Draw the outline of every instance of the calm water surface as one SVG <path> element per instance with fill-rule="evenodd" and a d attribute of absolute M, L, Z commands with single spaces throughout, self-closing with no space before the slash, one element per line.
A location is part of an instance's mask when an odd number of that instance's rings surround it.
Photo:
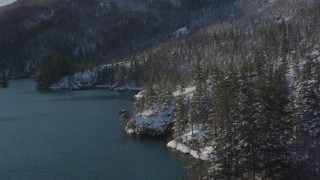
<path fill-rule="evenodd" d="M 117 179 L 139 179 L 165 180 L 178 179 L 185 174 L 182 163 L 173 152 L 167 151 L 164 141 L 134 136 L 129 136 L 122 132 L 121 121 L 116 113 L 123 108 L 132 109 L 133 92 L 118 92 L 101 90 L 55 92 L 36 92 L 33 80 L 15 80 L 10 82 L 10 87 L 6 89 L 0 89 L 0 179 L 10 180 L 37 179 Z"/>

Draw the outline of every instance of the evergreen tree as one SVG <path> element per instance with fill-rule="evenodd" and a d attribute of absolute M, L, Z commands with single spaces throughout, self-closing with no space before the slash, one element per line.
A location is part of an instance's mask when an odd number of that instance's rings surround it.
<path fill-rule="evenodd" d="M 156 102 L 157 104 L 157 97 L 154 87 L 150 85 L 151 86 L 147 86 L 146 88 L 146 92 L 144 100 L 145 105 L 143 106 L 147 108 L 148 108 L 153 106 Z"/>
<path fill-rule="evenodd" d="M 291 136 L 293 132 L 293 122 L 289 119 L 290 111 L 288 108 L 289 106 L 289 94 L 288 85 L 286 79 L 287 67 L 285 58 L 282 58 L 279 65 L 274 71 L 265 73 L 271 75 L 267 78 L 271 80 L 264 83 L 263 92 L 264 111 L 267 122 L 264 126 L 266 129 L 264 144 L 268 144 L 261 149 L 263 154 L 263 163 L 264 177 L 269 178 L 276 179 L 282 177 L 287 173 L 289 164 L 291 164 L 290 159 L 290 151 L 292 147 L 290 143 L 292 139 Z"/>
<path fill-rule="evenodd" d="M 238 101 L 239 105 L 238 108 L 239 112 L 239 116 L 236 120 L 237 133 L 236 138 L 239 143 L 238 143 L 237 147 L 240 151 L 238 155 L 239 155 L 239 170 L 241 174 L 248 173 L 250 178 L 255 178 L 255 172 L 258 168 L 257 167 L 257 156 L 256 147 L 260 137 L 257 130 L 257 125 L 255 122 L 254 114 L 255 100 L 255 91 L 256 93 L 254 81 L 256 77 L 254 75 L 252 66 L 246 63 L 241 69 L 238 82 L 239 86 L 238 93 Z"/>
<path fill-rule="evenodd" d="M 239 175 L 247 174 L 250 178 L 255 179 L 258 175 L 262 175 L 266 178 L 278 179 L 286 172 L 290 158 L 289 152 L 291 147 L 289 143 L 293 125 L 288 119 L 288 91 L 285 76 L 286 69 L 284 65 L 281 65 L 274 71 L 263 63 L 264 58 L 257 56 L 254 65 L 248 64 L 243 65 L 238 76 L 238 82 L 237 97 L 238 107 L 235 108 L 238 116 L 235 118 L 236 136 L 238 155 L 239 160 L 238 163 Z"/>
<path fill-rule="evenodd" d="M 320 66 L 319 57 L 309 57 L 304 65 L 302 70 L 300 76 L 295 83 L 295 116 L 298 120 L 297 125 L 297 130 L 298 134 L 297 141 L 298 145 L 297 148 L 299 154 L 302 160 L 298 165 L 298 169 L 300 173 L 310 178 L 320 177 L 319 167 L 320 165 L 319 159 L 320 149 L 319 151 L 320 143 L 320 84 Z"/>
<path fill-rule="evenodd" d="M 214 158 L 212 162 L 214 169 L 212 176 L 217 179 L 234 179 L 239 176 L 239 170 L 237 164 L 236 166 L 238 160 L 237 155 L 237 151 L 236 147 L 237 143 L 235 140 L 236 134 L 234 119 L 237 115 L 235 109 L 237 102 L 235 101 L 236 93 L 235 94 L 236 87 L 236 83 L 234 75 L 233 69 L 230 69 L 226 76 L 221 78 L 221 79 L 217 85 L 215 92 L 213 92 L 214 99 L 212 109 L 210 117 L 214 119 L 213 126 L 213 131 L 212 136 L 214 143 L 213 147 L 214 151 Z"/>
<path fill-rule="evenodd" d="M 214 118 L 213 113 L 214 115 L 214 107 L 213 107 L 215 99 L 215 93 L 217 90 L 217 85 L 220 83 L 221 77 L 222 72 L 216 67 L 214 67 L 210 73 L 208 88 L 209 94 L 208 117 L 208 126 L 211 130 L 212 133 L 213 131 Z"/>
<path fill-rule="evenodd" d="M 180 139 L 183 134 L 186 127 L 185 126 L 187 121 L 186 112 L 186 107 L 184 104 L 184 98 L 181 94 L 178 98 L 176 103 L 174 107 L 174 114 L 175 114 L 173 130 L 174 128 L 174 135 L 175 139 L 180 140 L 182 139 Z"/>
<path fill-rule="evenodd" d="M 195 72 L 194 81 L 195 91 L 191 102 L 190 119 L 193 129 L 193 125 L 197 125 L 207 123 L 208 115 L 208 101 L 209 101 L 206 83 L 206 79 L 203 71 L 198 62 L 195 68 Z"/>
<path fill-rule="evenodd" d="M 61 56 L 57 55 L 53 57 L 51 61 L 44 61 L 39 65 L 38 69 L 38 73 L 36 79 L 38 89 L 39 88 L 47 88 L 61 78 L 68 75 L 72 74 L 74 70 L 74 68 L 72 64 L 64 58 Z"/>

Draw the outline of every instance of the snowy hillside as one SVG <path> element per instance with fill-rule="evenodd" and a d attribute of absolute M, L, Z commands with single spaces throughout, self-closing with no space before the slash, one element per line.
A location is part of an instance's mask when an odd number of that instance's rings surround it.
<path fill-rule="evenodd" d="M 130 122 L 126 124 L 126 132 L 130 134 L 139 134 L 153 136 L 165 136 L 171 133 L 175 129 L 172 129 L 175 117 L 174 112 L 174 106 L 176 103 L 178 97 L 182 97 L 185 99 L 192 99 L 196 87 L 187 87 L 181 93 L 181 90 L 172 93 L 171 102 L 160 105 L 157 105 L 147 109 L 140 113 L 135 114 L 133 118 L 131 118 Z M 185 133 L 180 136 L 173 139 L 167 143 L 167 147 L 174 149 L 181 152 L 185 154 L 189 154 L 197 159 L 206 160 L 210 160 L 212 157 L 212 147 L 210 146 L 195 147 L 195 144 L 203 144 L 203 140 L 207 137 L 207 130 L 203 129 L 201 124 L 194 124 L 192 129 L 191 127 L 186 129 Z M 146 91 L 141 91 L 135 96 L 135 100 L 139 101 L 144 98 Z"/>
<path fill-rule="evenodd" d="M 17 75 L 27 77 L 35 74 L 40 63 L 48 60 L 56 55 L 61 55 L 65 58 L 74 63 L 82 63 L 94 61 L 105 62 L 112 62 L 123 56 L 128 56 L 135 52 L 160 43 L 172 38 L 172 32 L 181 27 L 186 26 L 194 30 L 198 29 L 210 22 L 215 21 L 216 17 L 223 18 L 214 9 L 225 9 L 226 14 L 230 14 L 228 8 L 233 4 L 222 0 L 219 6 L 216 6 L 214 2 L 203 0 L 196 1 L 190 0 L 162 0 L 152 1 L 140 0 L 136 1 L 128 0 L 20 0 L 5 7 L 0 7 L 0 49 L 3 49 L 0 53 L 0 73 L 10 70 L 10 76 Z M 205 19 L 200 15 L 204 13 L 212 16 Z M 31 63 L 31 67 L 26 65 Z"/>
<path fill-rule="evenodd" d="M 104 89 L 125 90 L 125 89 L 130 90 L 139 90 L 142 88 L 135 86 L 134 86 L 127 84 L 119 86 L 119 85 L 115 83 L 113 84 L 103 84 L 99 83 L 97 78 L 102 71 L 106 71 L 112 66 L 114 66 L 126 68 L 130 68 L 130 63 L 126 61 L 125 62 L 121 62 L 113 64 L 102 65 L 98 67 L 87 70 L 83 72 L 78 72 L 72 75 L 64 77 L 59 81 L 56 83 L 52 84 L 49 88 L 50 89 L 58 90 L 59 89 L 70 89 L 75 90 L 90 89 L 95 88 Z"/>

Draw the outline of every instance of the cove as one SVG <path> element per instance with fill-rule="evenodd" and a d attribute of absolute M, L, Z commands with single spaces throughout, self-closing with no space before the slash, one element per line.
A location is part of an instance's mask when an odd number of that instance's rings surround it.
<path fill-rule="evenodd" d="M 178 179 L 187 175 L 183 165 L 183 161 L 179 160 L 177 154 L 167 149 L 164 140 L 128 135 L 123 132 L 120 118 L 116 113 L 123 108 L 132 110 L 134 92 L 125 92 L 101 90 L 79 91 L 36 91 L 34 80 L 11 80 L 8 88 L 0 89 L 0 179 L 34 179 L 115 179 L 119 180 L 136 179 L 157 180 L 170 179 Z"/>

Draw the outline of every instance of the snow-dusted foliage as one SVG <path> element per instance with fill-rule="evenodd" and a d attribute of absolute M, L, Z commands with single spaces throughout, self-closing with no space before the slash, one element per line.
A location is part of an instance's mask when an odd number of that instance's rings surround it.
<path fill-rule="evenodd" d="M 229 7 L 233 6 L 229 1 L 221 0 L 210 1 L 206 0 L 134 0 L 20 0 L 15 3 L 0 8 L 0 35 L 1 63 L 5 64 L 6 70 L 10 69 L 10 75 L 29 76 L 28 72 L 23 71 L 28 63 L 34 63 L 37 67 L 41 61 L 46 61 L 56 55 L 61 55 L 73 62 L 80 63 L 93 61 L 103 63 L 110 63 L 121 57 L 134 53 L 150 46 L 155 46 L 171 37 L 172 32 L 181 27 L 186 26 L 191 29 L 195 30 L 208 23 L 226 17 L 221 15 L 214 9 L 220 9 L 229 15 Z M 219 1 L 219 5 L 215 2 Z"/>
<path fill-rule="evenodd" d="M 167 147 L 175 149 L 185 154 L 189 154 L 195 158 L 197 159 L 206 160 L 211 160 L 213 157 L 213 147 L 209 145 L 204 143 L 208 137 L 208 132 L 200 127 L 202 126 L 200 125 L 195 125 L 191 131 L 191 128 L 186 129 L 186 133 L 177 139 L 169 141 L 167 144 Z"/>
<path fill-rule="evenodd" d="M 72 75 L 63 77 L 57 82 L 48 87 L 51 89 L 71 89 L 76 90 L 96 88 L 102 89 L 126 90 L 124 89 L 131 90 L 140 90 L 141 88 L 136 84 L 132 82 L 125 82 L 121 84 L 117 83 L 116 79 L 120 75 L 117 69 L 129 69 L 131 66 L 129 62 L 126 61 L 112 64 L 102 65 L 82 72 L 78 72 Z M 102 79 L 110 79 L 110 81 L 102 81 Z M 122 76 L 121 79 L 125 79 Z"/>
<path fill-rule="evenodd" d="M 180 91 L 176 91 L 171 94 L 165 102 L 153 105 L 149 107 L 145 108 L 140 107 L 150 103 L 146 102 L 151 100 L 147 97 L 149 93 L 145 90 L 139 92 L 135 97 L 135 106 L 136 110 L 134 115 L 131 119 L 129 123 L 126 124 L 126 132 L 132 134 L 132 133 L 137 134 L 141 134 L 155 136 L 165 136 L 170 134 L 174 120 L 174 107 L 178 97 L 182 95 L 189 98 L 193 96 L 194 87 L 188 87 L 182 92 Z"/>
<path fill-rule="evenodd" d="M 10 31 L 3 31 L 3 38 L 0 37 L 0 72 L 14 67 L 8 66 L 11 62 L 24 71 L 23 61 L 32 59 L 32 63 L 26 63 L 28 68 L 35 65 L 48 54 L 58 51 L 65 54 L 72 53 L 69 58 L 81 61 L 92 60 L 105 60 L 123 55 L 129 55 L 117 61 L 130 60 L 130 63 L 106 65 L 66 77 L 53 87 L 77 88 L 82 86 L 109 87 L 144 87 L 135 97 L 133 117 L 126 111 L 121 111 L 126 127 L 126 133 L 156 136 L 168 136 L 169 140 L 167 146 L 204 161 L 203 173 L 198 174 L 192 179 L 319 179 L 320 175 L 320 133 L 319 111 L 320 35 L 320 7 L 319 0 L 213 0 L 163 0 L 155 1 L 98 0 L 94 1 L 69 1 L 72 8 L 66 6 L 67 12 L 76 12 L 77 17 L 68 14 L 74 24 L 59 26 L 74 34 L 58 33 L 50 28 L 59 14 L 54 11 L 53 17 L 37 22 L 29 28 L 38 27 L 45 30 L 48 26 L 50 31 L 31 39 L 27 46 L 36 47 L 31 50 L 23 50 L 25 37 L 28 41 L 28 36 L 20 36 L 12 35 L 17 31 L 11 27 Z M 63 66 L 46 75 L 56 81 L 57 74 L 70 74 Z M 48 66 L 39 73 L 44 73 L 52 69 Z M 198 32 L 195 28 L 205 24 Z M 155 46 L 144 49 L 150 43 Z M 173 38 L 161 44 L 166 38 Z"/>
<path fill-rule="evenodd" d="M 82 72 L 75 73 L 74 75 L 63 77 L 59 82 L 55 83 L 48 88 L 52 89 L 73 89 L 90 88 L 94 86 L 96 84 L 97 80 L 96 81 L 97 73 L 97 69 L 91 69 L 93 70 L 89 70 Z"/>
<path fill-rule="evenodd" d="M 172 106 L 169 105 L 169 107 L 165 107 L 161 106 L 152 108 L 146 110 L 141 113 L 136 114 L 131 120 L 129 124 L 127 124 L 126 131 L 131 134 L 131 133 L 147 135 L 156 136 L 163 136 L 167 135 L 170 127 L 171 127 L 172 123 L 172 117 L 173 113 L 172 110 Z"/>
<path fill-rule="evenodd" d="M 146 59 L 144 65 L 148 64 L 149 74 L 153 83 L 148 84 L 136 97 L 134 114 L 139 114 L 138 119 L 142 117 L 141 113 L 148 116 L 142 123 L 157 124 L 155 120 L 162 120 L 160 107 L 155 109 L 170 99 L 170 118 L 172 139 L 167 146 L 199 159 L 208 160 L 206 178 L 223 179 L 247 178 L 252 179 L 280 179 L 284 177 L 293 177 L 307 176 L 311 179 L 319 176 L 319 153 L 317 149 L 319 145 L 319 55 L 318 51 L 319 47 L 316 34 L 312 29 L 313 23 L 305 26 L 311 28 L 303 33 L 293 28 L 298 26 L 299 19 L 293 17 L 289 20 L 278 22 L 267 31 L 246 34 L 247 38 L 243 38 L 233 31 L 229 33 L 218 33 L 209 41 L 205 40 L 208 36 L 202 34 L 195 37 L 194 41 L 198 41 L 204 36 L 202 40 L 209 43 L 201 48 L 202 42 L 189 49 L 183 40 L 178 43 L 166 44 L 166 48 L 161 47 L 138 56 L 139 60 Z M 310 15 L 310 22 L 316 23 L 316 16 Z M 134 132 L 134 128 L 129 128 L 130 133 Z M 184 88 L 190 85 L 194 88 Z M 153 81 L 160 78 L 162 81 Z M 221 42 L 222 38 L 227 41 Z M 247 59 L 243 60 L 244 54 Z"/>
<path fill-rule="evenodd" d="M 296 158 L 298 162 L 297 167 L 303 172 L 307 172 L 311 171 L 315 174 L 311 175 L 307 175 L 311 177 L 316 176 L 320 176 L 320 149 L 319 151 L 320 143 L 320 57 L 317 51 L 313 51 L 304 61 L 302 67 L 299 62 L 295 65 L 298 66 L 295 68 L 297 76 L 294 85 L 294 117 L 296 120 L 295 132 L 297 143 L 297 154 Z"/>

